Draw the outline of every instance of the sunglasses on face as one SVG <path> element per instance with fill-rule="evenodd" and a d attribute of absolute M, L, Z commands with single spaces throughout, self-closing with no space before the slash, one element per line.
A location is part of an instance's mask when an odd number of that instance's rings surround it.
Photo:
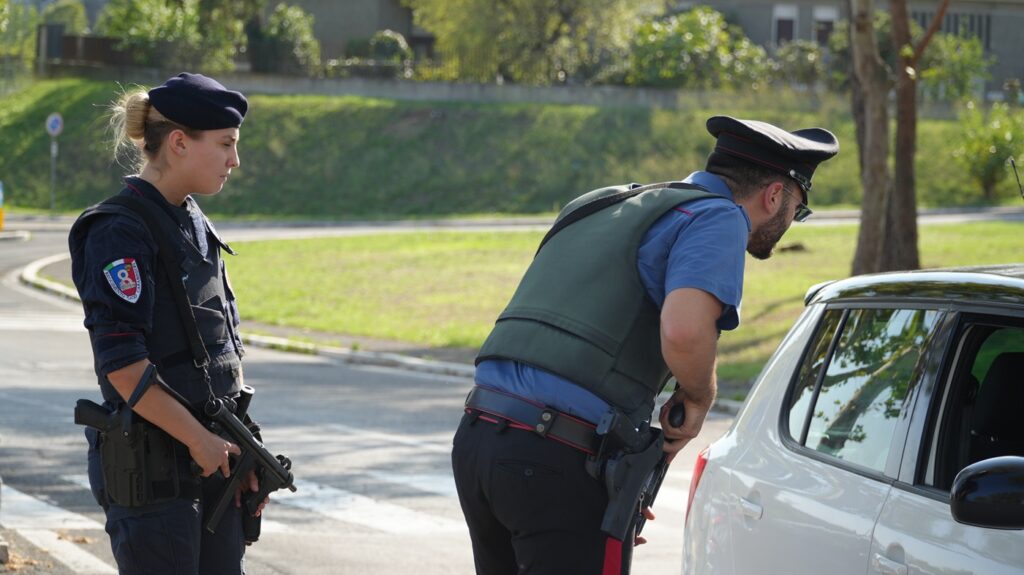
<path fill-rule="evenodd" d="M 806 205 L 806 196 L 802 193 L 798 198 L 798 205 L 793 219 L 797 222 L 803 222 L 809 218 L 814 212 Z M 784 186 L 783 189 L 786 191 L 793 191 L 788 187 Z"/>

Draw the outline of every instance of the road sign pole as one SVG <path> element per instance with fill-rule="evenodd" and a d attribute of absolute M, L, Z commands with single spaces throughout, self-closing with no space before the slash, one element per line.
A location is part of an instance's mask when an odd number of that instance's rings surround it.
<path fill-rule="evenodd" d="M 56 137 L 51 137 L 51 170 L 50 187 L 51 197 L 50 208 L 51 212 L 54 212 L 56 208 L 56 176 L 58 152 L 58 143 Z"/>

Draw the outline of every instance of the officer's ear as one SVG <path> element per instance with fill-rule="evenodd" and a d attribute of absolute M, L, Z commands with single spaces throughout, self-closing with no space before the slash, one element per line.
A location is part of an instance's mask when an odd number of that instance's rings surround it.
<path fill-rule="evenodd" d="M 761 191 L 761 197 L 762 207 L 769 216 L 774 216 L 782 206 L 783 200 L 783 196 L 785 192 L 784 185 L 779 181 L 775 180 L 764 186 Z"/>
<path fill-rule="evenodd" d="M 168 134 L 166 142 L 167 149 L 173 154 L 180 156 L 186 156 L 188 147 L 187 137 L 183 130 L 179 129 L 174 129 Z"/>

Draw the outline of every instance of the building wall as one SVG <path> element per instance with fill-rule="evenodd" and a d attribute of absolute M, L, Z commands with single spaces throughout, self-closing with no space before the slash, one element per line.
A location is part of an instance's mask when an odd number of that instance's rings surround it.
<path fill-rule="evenodd" d="M 959 0 L 951 3 L 947 12 L 947 32 L 952 32 L 948 27 L 955 20 L 965 30 L 973 18 L 974 25 L 984 31 L 984 41 L 989 55 L 997 60 L 990 70 L 992 78 L 987 85 L 990 90 L 999 90 L 1008 78 L 1024 79 L 1024 0 Z M 776 44 L 776 16 L 781 5 L 795 7 L 796 19 L 793 38 L 807 40 L 814 39 L 815 7 L 834 7 L 839 19 L 845 18 L 846 2 L 841 0 L 704 0 L 700 2 L 687 1 L 675 3 L 674 8 L 680 10 L 699 4 L 708 5 L 721 12 L 731 21 L 741 26 L 752 41 L 772 49 Z M 910 13 L 934 14 L 938 3 L 934 0 L 909 2 Z M 888 9 L 887 2 L 881 0 L 875 4 L 877 9 Z"/>
<path fill-rule="evenodd" d="M 387 29 L 395 30 L 407 38 L 412 34 L 412 15 L 411 10 L 402 6 L 398 0 L 292 0 L 291 3 L 300 6 L 314 17 L 314 33 L 320 42 L 322 57 L 326 59 L 341 57 L 348 41 L 368 39 L 377 31 Z"/>

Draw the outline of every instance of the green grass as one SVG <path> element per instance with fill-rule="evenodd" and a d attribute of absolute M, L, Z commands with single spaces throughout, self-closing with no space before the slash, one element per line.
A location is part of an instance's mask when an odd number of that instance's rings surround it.
<path fill-rule="evenodd" d="M 416 218 L 488 213 L 521 214 L 550 213 L 581 192 L 613 183 L 661 181 L 680 177 L 702 166 L 714 142 L 704 129 L 705 118 L 715 114 L 755 117 L 793 128 L 816 125 L 827 126 L 839 135 L 843 152 L 818 170 L 812 206 L 858 205 L 859 194 L 853 124 L 844 97 L 826 96 L 814 103 L 806 95 L 773 92 L 769 109 L 760 96 L 702 94 L 683 98 L 675 110 L 561 105 L 403 102 L 370 98 L 297 95 L 252 95 L 240 142 L 241 166 L 221 195 L 201 201 L 206 212 L 244 218 L 377 219 L 399 217 Z M 66 128 L 60 139 L 57 211 L 76 211 L 119 190 L 119 177 L 128 170 L 112 161 L 104 119 L 106 106 L 120 88 L 113 82 L 65 79 L 41 81 L 0 99 L 0 174 L 9 206 L 49 208 L 49 138 L 42 127 L 46 116 L 55 110 L 64 116 Z M 977 204 L 980 196 L 950 157 L 961 128 L 954 121 L 924 118 L 919 122 L 918 189 L 922 205 Z M 998 188 L 1001 200 L 1015 195 L 1009 179 Z"/>
<path fill-rule="evenodd" d="M 542 233 L 530 232 L 472 233 L 462 232 L 436 232 L 288 241 L 239 243 L 240 256 L 230 260 L 231 275 L 246 319 L 338 333 L 397 339 L 434 346 L 479 347 L 531 259 Z M 754 377 L 801 311 L 806 290 L 815 283 L 847 277 L 856 237 L 856 226 L 799 226 L 794 226 L 781 243 L 786 246 L 802 245 L 804 249 L 779 252 L 768 261 L 748 260 L 740 329 L 724 333 L 720 341 L 719 378 L 744 382 Z M 935 267 L 1020 261 L 1020 223 L 971 223 L 923 226 L 920 231 L 923 266 Z"/>

